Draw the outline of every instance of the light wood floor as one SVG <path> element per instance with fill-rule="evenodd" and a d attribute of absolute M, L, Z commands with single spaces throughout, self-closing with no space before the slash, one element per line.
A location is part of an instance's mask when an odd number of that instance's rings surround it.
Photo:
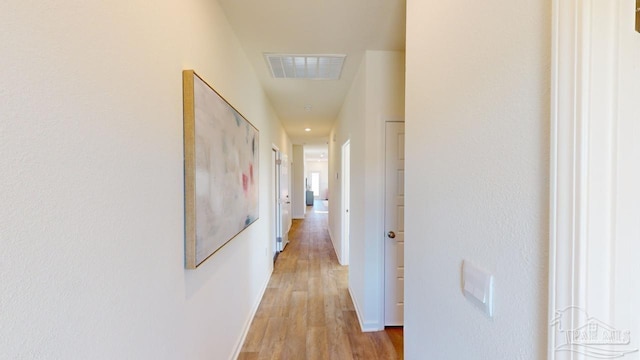
<path fill-rule="evenodd" d="M 316 206 L 307 208 L 306 220 L 294 220 L 289 236 L 290 242 L 278 258 L 271 278 L 238 359 L 340 359 L 403 359 L 403 328 L 390 328 L 386 331 L 363 333 L 360 328 L 350 295 L 347 289 L 348 268 L 339 265 L 328 235 L 326 206 L 320 201 L 316 201 Z"/>

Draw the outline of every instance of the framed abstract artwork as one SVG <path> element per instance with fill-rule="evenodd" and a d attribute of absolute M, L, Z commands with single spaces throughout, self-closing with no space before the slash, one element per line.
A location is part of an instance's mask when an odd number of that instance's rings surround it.
<path fill-rule="evenodd" d="M 192 70 L 183 70 L 184 151 L 185 211 L 185 264 L 187 269 L 195 269 L 228 242 L 259 218 L 259 131 L 243 116 L 199 76 Z"/>

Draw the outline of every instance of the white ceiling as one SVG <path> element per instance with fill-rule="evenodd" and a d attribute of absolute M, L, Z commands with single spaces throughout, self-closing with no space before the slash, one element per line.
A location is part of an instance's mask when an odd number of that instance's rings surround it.
<path fill-rule="evenodd" d="M 306 144 L 308 145 L 304 145 L 304 157 L 305 161 L 328 161 L 328 145 L 316 145 L 312 144 L 312 145 Z"/>
<path fill-rule="evenodd" d="M 294 144 L 327 144 L 330 130 L 338 114 L 348 90 L 360 64 L 365 50 L 405 50 L 405 0 L 218 0 L 224 10 L 231 25 L 239 39 L 284 127 Z M 312 54 L 347 54 L 341 80 L 272 79 L 263 53 Z M 305 105 L 312 105 L 311 111 L 305 111 Z M 304 132 L 306 127 L 311 128 L 311 132 Z"/>

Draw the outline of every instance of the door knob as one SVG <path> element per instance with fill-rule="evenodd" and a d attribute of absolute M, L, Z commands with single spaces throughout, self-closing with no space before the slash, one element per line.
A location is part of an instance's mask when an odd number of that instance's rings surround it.
<path fill-rule="evenodd" d="M 396 235 L 395 232 L 391 231 L 389 231 L 387 235 L 388 237 L 392 239 L 395 238 Z"/>

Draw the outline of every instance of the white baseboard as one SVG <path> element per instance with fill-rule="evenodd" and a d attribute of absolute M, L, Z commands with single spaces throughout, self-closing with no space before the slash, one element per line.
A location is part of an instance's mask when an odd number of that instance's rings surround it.
<path fill-rule="evenodd" d="M 234 360 L 238 358 L 251 326 L 253 320 L 256 314 L 269 282 L 271 277 L 270 273 L 266 280 L 266 281 L 263 285 L 259 296 L 256 302 L 252 308 L 248 317 L 245 322 L 244 328 L 241 336 L 238 343 L 236 344 L 234 352 L 230 358 L 230 360 Z"/>
<path fill-rule="evenodd" d="M 348 290 L 353 303 L 360 327 L 363 332 L 372 332 L 384 330 L 384 326 L 377 322 L 363 322 L 360 310 L 351 290 L 351 287 L 348 287 Z"/>
<path fill-rule="evenodd" d="M 301 213 L 292 213 L 292 219 L 305 219 L 305 215 L 307 215 L 303 212 Z"/>
<path fill-rule="evenodd" d="M 335 253 L 339 263 L 341 264 L 339 265 L 343 265 L 342 258 L 341 260 L 341 255 L 338 253 L 335 242 L 334 243 L 334 238 L 331 231 L 330 227 L 327 227 L 328 232 L 332 245 L 334 252 Z"/>

